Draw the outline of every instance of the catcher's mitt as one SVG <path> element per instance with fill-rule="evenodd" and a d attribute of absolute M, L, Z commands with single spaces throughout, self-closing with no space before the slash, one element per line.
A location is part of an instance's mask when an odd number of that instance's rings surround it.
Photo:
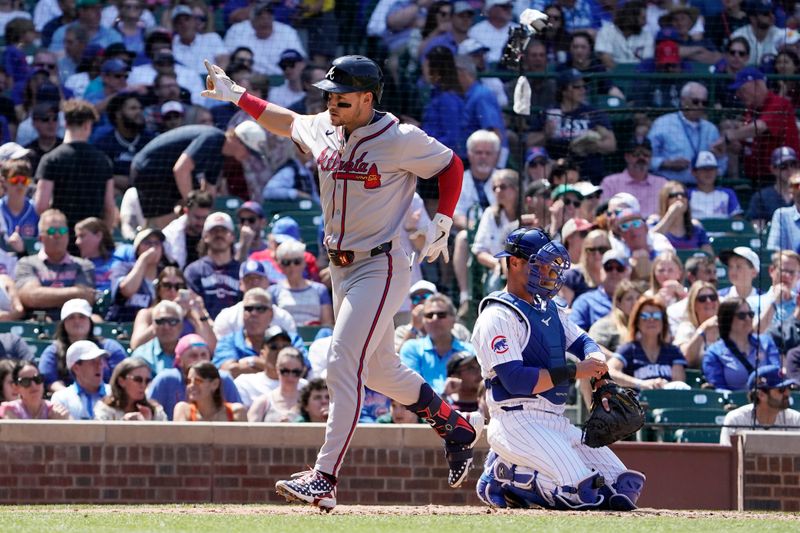
<path fill-rule="evenodd" d="M 595 448 L 609 445 L 633 434 L 643 426 L 645 418 L 644 411 L 638 402 L 636 392 L 632 389 L 620 387 L 612 381 L 607 381 L 596 388 L 592 396 L 592 403 L 591 412 L 583 427 L 583 443 L 590 447 Z M 605 397 L 609 410 L 605 410 L 602 401 Z"/>

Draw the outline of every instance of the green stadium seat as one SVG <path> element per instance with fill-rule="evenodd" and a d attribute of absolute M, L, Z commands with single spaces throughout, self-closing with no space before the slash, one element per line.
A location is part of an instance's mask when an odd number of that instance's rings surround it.
<path fill-rule="evenodd" d="M 241 198 L 235 196 L 225 195 L 215 197 L 213 210 L 228 213 L 236 222 L 236 212 L 243 202 Z"/>
<path fill-rule="evenodd" d="M 9 332 L 27 340 L 42 339 L 51 339 L 55 330 L 55 323 L 34 322 L 10 321 L 8 322 L 0 322 L 0 333 L 5 333 Z"/>
<path fill-rule="evenodd" d="M 675 427 L 662 427 L 656 429 L 657 439 L 659 441 L 667 442 L 674 441 L 674 434 L 680 424 L 709 424 L 722 425 L 726 411 L 720 408 L 714 409 L 702 409 L 682 408 L 671 408 L 657 409 L 653 411 L 653 421 L 657 424 L 675 424 Z"/>
<path fill-rule="evenodd" d="M 731 391 L 726 394 L 726 400 L 728 404 L 735 405 L 737 408 L 750 403 L 747 391 Z"/>
<path fill-rule="evenodd" d="M 103 322 L 94 325 L 93 332 L 95 336 L 112 339 L 119 341 L 125 340 L 129 341 L 132 333 L 133 325 L 132 323 Z"/>
<path fill-rule="evenodd" d="M 273 219 L 277 215 L 282 215 L 286 213 L 299 211 L 304 212 L 311 211 L 321 213 L 321 206 L 309 199 L 300 199 L 296 200 L 267 200 L 262 203 L 266 219 Z"/>
<path fill-rule="evenodd" d="M 732 249 L 738 246 L 745 246 L 749 247 L 755 251 L 759 251 L 762 247 L 762 243 L 757 235 L 747 235 L 735 236 L 725 235 L 727 236 L 711 237 L 711 244 L 715 254 L 719 255 L 722 251 Z"/>
<path fill-rule="evenodd" d="M 709 390 L 700 390 L 696 389 L 688 390 L 671 390 L 662 389 L 658 390 L 651 390 L 641 391 L 639 395 L 639 399 L 641 403 L 648 403 L 650 410 L 668 408 L 722 408 L 726 402 L 726 397 L 725 393 Z"/>
<path fill-rule="evenodd" d="M 34 360 L 37 366 L 43 352 L 47 347 L 51 345 L 53 341 L 48 339 L 24 339 L 27 344 L 33 349 L 34 353 Z"/>
<path fill-rule="evenodd" d="M 701 221 L 704 228 L 709 235 L 718 234 L 717 236 L 721 236 L 725 234 L 748 235 L 756 235 L 753 227 L 748 221 L 728 218 L 706 218 Z"/>
<path fill-rule="evenodd" d="M 686 383 L 690 385 L 694 389 L 699 389 L 705 381 L 703 377 L 702 370 L 698 369 L 688 369 L 687 367 L 686 371 Z"/>
<path fill-rule="evenodd" d="M 674 436 L 675 442 L 690 443 L 719 443 L 721 429 L 708 429 L 686 428 L 682 428 L 675 431 Z"/>
<path fill-rule="evenodd" d="M 320 330 L 322 326 L 297 326 L 297 332 L 305 343 L 310 343 L 314 341 L 316 336 Z"/>
<path fill-rule="evenodd" d="M 699 257 L 701 256 L 710 257 L 710 254 L 703 250 L 699 249 L 681 249 L 676 251 L 676 256 L 685 264 L 688 259 L 692 257 Z"/>
<path fill-rule="evenodd" d="M 41 248 L 41 242 L 36 238 L 32 238 L 25 237 L 23 240 L 25 247 L 25 251 L 26 255 L 33 255 L 37 253 Z"/>

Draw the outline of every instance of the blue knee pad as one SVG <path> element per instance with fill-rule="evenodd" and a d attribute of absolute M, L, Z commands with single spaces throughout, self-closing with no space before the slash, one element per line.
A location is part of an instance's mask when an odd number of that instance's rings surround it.
<path fill-rule="evenodd" d="M 604 478 L 596 472 L 580 481 L 575 487 L 569 486 L 561 487 L 559 492 L 555 497 L 556 510 L 589 510 L 598 509 L 602 506 L 606 499 L 604 495 L 600 493 L 600 489 L 605 485 Z"/>
<path fill-rule="evenodd" d="M 613 494 L 608 497 L 608 505 L 611 510 L 620 511 L 631 511 L 637 508 L 636 504 L 641 494 L 646 478 L 642 473 L 636 471 L 628 470 L 619 474 L 616 481 L 612 484 Z"/>

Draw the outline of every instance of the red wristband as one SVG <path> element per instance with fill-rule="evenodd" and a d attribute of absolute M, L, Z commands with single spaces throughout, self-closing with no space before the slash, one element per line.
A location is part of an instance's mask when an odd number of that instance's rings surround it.
<path fill-rule="evenodd" d="M 268 102 L 257 97 L 253 96 L 246 91 L 241 97 L 238 103 L 239 107 L 255 119 L 258 120 L 261 115 L 267 107 Z"/>

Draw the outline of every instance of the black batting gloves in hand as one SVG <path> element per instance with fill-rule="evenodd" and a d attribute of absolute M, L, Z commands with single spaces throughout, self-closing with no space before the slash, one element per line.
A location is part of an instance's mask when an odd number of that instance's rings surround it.
<path fill-rule="evenodd" d="M 226 102 L 237 104 L 244 93 L 245 89 L 237 84 L 227 75 L 223 69 L 216 65 L 212 64 L 206 59 L 204 62 L 208 72 L 206 79 L 206 85 L 207 89 L 201 92 L 201 96 Z"/>

